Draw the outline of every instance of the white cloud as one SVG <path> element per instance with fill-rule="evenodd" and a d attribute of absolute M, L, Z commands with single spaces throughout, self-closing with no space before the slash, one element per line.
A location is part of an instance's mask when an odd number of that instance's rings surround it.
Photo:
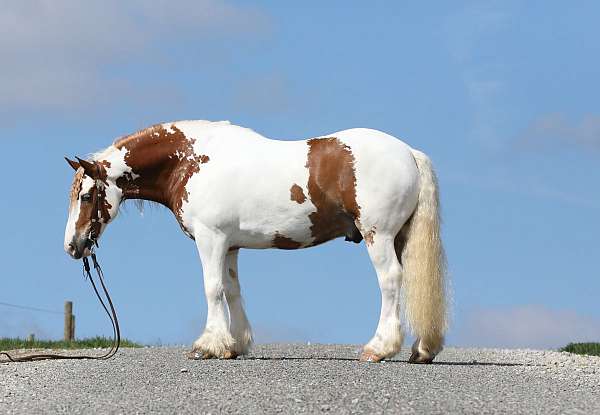
<path fill-rule="evenodd" d="M 97 106 L 99 102 L 113 102 L 127 95 L 133 96 L 144 91 L 133 86 L 131 81 L 142 77 L 146 68 L 163 64 L 168 69 L 171 51 L 183 48 L 191 54 L 201 54 L 202 42 L 217 38 L 257 36 L 264 33 L 269 24 L 268 19 L 257 9 L 230 4 L 226 1 L 214 0 L 133 1 L 103 0 L 80 1 L 74 0 L 14 0 L 3 2 L 0 12 L 0 54 L 2 61 L 0 68 L 0 106 L 5 112 L 36 109 L 47 110 L 71 110 Z M 180 65 L 186 65 L 186 59 L 180 59 Z"/>
<path fill-rule="evenodd" d="M 488 146 L 498 146 L 498 131 L 502 130 L 505 113 L 500 103 L 506 88 L 503 74 L 506 63 L 489 51 L 495 49 L 499 39 L 510 29 L 512 11 L 507 9 L 511 7 L 507 4 L 481 3 L 471 4 L 446 18 L 443 31 L 448 50 L 459 70 L 462 76 L 466 94 L 471 104 L 472 127 L 471 134 L 473 140 Z"/>
<path fill-rule="evenodd" d="M 600 341 L 600 319 L 584 316 L 569 310 L 555 310 L 539 305 L 526 305 L 511 308 L 479 309 L 471 311 L 465 320 L 459 327 L 454 335 L 458 344 L 462 346 L 496 347 L 554 349 L 561 347 L 571 342 Z"/>
<path fill-rule="evenodd" d="M 490 3 L 477 2 L 470 5 L 449 16 L 446 20 L 444 29 L 450 52 L 455 60 L 460 63 L 467 64 L 473 60 L 478 51 L 486 50 L 484 43 L 489 35 L 501 32 L 508 24 L 510 20 L 510 15 L 507 10 L 504 10 Z M 505 3 L 501 6 L 506 7 Z"/>
<path fill-rule="evenodd" d="M 569 120 L 566 116 L 560 113 L 551 113 L 540 116 L 531 123 L 520 136 L 518 142 L 526 147 L 532 147 L 536 149 L 558 145 L 563 146 L 577 146 L 585 149 L 600 150 L 600 115 L 586 115 L 578 121 Z"/>

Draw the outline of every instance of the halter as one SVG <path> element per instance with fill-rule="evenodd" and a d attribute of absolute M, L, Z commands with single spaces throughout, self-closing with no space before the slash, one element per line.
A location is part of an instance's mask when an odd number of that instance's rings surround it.
<path fill-rule="evenodd" d="M 105 354 L 98 356 L 81 355 L 77 356 L 70 355 L 48 354 L 34 354 L 17 357 L 13 357 L 8 353 L 0 351 L 0 356 L 6 356 L 10 362 L 22 362 L 44 360 L 65 360 L 69 359 L 76 360 L 88 359 L 103 360 L 112 358 L 118 351 L 120 344 L 120 329 L 115 309 L 105 284 L 103 272 L 97 260 L 94 245 L 99 248 L 98 239 L 102 222 L 102 213 L 101 209 L 103 198 L 100 194 L 101 190 L 105 192 L 105 184 L 101 179 L 95 178 L 96 191 L 93 200 L 94 207 L 92 212 L 90 232 L 85 246 L 90 250 L 90 256 L 104 295 L 108 304 L 107 306 L 98 290 L 92 274 L 88 257 L 83 257 L 83 277 L 89 281 L 99 301 L 111 322 L 113 330 L 113 342 L 110 348 Z M 100 168 L 96 165 L 99 173 Z"/>
<path fill-rule="evenodd" d="M 94 245 L 99 248 L 98 239 L 103 221 L 102 220 L 102 208 L 106 193 L 106 188 L 104 183 L 100 178 L 94 179 L 95 183 L 96 191 L 93 198 L 93 207 L 91 219 L 90 231 L 86 245 L 92 252 Z M 100 173 L 100 168 L 95 162 L 95 165 L 97 170 L 96 177 L 99 177 Z M 104 197 L 100 196 L 103 191 Z"/>

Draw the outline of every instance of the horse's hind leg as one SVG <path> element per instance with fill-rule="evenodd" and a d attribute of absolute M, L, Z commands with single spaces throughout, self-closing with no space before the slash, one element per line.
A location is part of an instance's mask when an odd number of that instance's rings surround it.
<path fill-rule="evenodd" d="M 394 236 L 377 233 L 366 238 L 369 255 L 376 271 L 381 292 L 382 299 L 380 317 L 376 333 L 364 348 L 360 360 L 377 362 L 394 356 L 400 351 L 403 341 L 403 335 L 400 322 L 400 308 L 402 268 L 395 251 L 394 244 Z"/>
<path fill-rule="evenodd" d="M 248 352 L 253 340 L 251 328 L 246 315 L 243 305 L 238 274 L 238 250 L 228 252 L 226 258 L 225 295 L 229 309 L 230 323 L 230 331 L 235 341 L 233 348 L 233 352 L 237 355 L 243 355 Z"/>

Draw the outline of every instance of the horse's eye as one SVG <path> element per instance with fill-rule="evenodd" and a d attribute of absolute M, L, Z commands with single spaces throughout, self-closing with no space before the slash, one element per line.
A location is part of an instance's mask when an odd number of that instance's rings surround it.
<path fill-rule="evenodd" d="M 88 194 L 83 194 L 81 197 L 81 201 L 86 202 L 92 201 L 91 200 L 91 194 L 87 193 Z"/>

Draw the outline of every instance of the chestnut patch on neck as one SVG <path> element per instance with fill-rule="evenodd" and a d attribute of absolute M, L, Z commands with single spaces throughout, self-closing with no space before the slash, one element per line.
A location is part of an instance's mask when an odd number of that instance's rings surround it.
<path fill-rule="evenodd" d="M 298 185 L 294 183 L 290 189 L 291 196 L 290 197 L 291 200 L 297 202 L 298 204 L 302 204 L 306 201 L 306 197 L 304 193 L 302 188 Z"/>
<path fill-rule="evenodd" d="M 279 232 L 276 232 L 273 241 L 273 247 L 281 249 L 291 250 L 300 248 L 302 244 L 292 239 L 280 234 Z"/>
<path fill-rule="evenodd" d="M 183 225 L 182 216 L 182 208 L 184 201 L 188 201 L 187 183 L 192 176 L 200 171 L 200 165 L 209 162 L 210 158 L 206 155 L 196 155 L 193 148 L 196 139 L 186 137 L 182 131 L 172 124 L 168 130 L 161 125 L 156 125 L 116 141 L 114 145 L 119 149 L 124 148 L 128 150 L 125 156 L 125 162 L 138 177 L 134 179 L 131 174 L 126 174 L 117 180 L 117 185 L 123 190 L 125 198 L 149 200 L 163 204 L 172 210 L 184 232 L 189 234 Z"/>
<path fill-rule="evenodd" d="M 313 246 L 343 235 L 351 234 L 356 227 L 355 222 L 360 218 L 360 209 L 356 200 L 356 180 L 353 155 L 350 148 L 335 137 L 310 139 L 307 143 L 309 147 L 306 166 L 309 170 L 309 177 L 307 186 L 309 198 L 317 210 L 308 215 L 311 222 L 311 233 L 314 239 Z"/>

